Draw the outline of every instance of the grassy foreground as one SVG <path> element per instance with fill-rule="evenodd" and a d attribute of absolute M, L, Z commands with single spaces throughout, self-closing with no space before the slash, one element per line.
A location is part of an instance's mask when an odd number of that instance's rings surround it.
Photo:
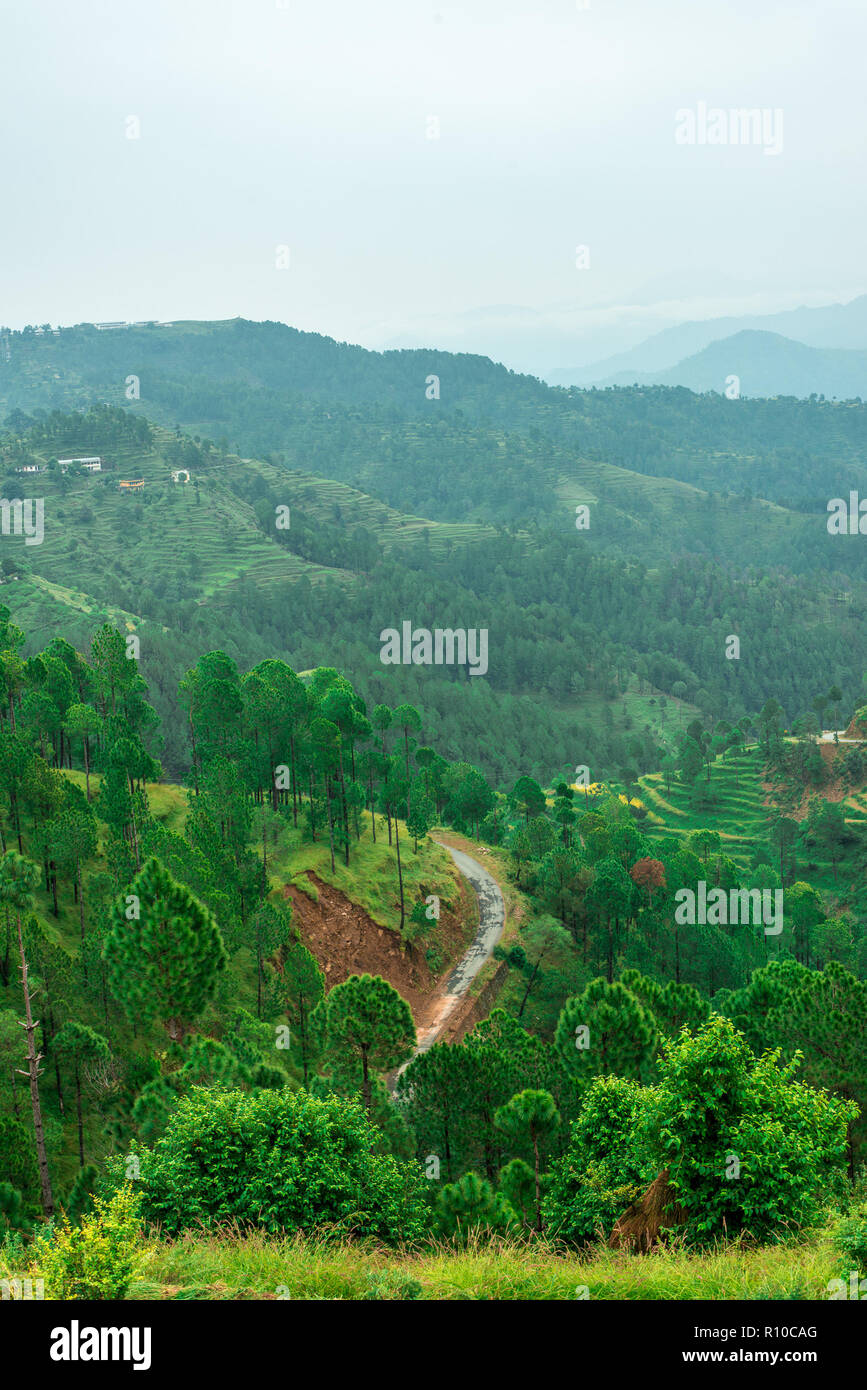
<path fill-rule="evenodd" d="M 583 1255 L 559 1253 L 545 1244 L 503 1240 L 459 1250 L 446 1244 L 401 1252 L 349 1243 L 226 1233 L 191 1235 L 172 1241 L 149 1241 L 130 1298 L 137 1300 L 172 1299 L 422 1300 L 623 1300 L 764 1299 L 827 1300 L 829 1280 L 839 1275 L 839 1256 L 824 1238 L 760 1247 L 734 1243 L 700 1255 L 673 1247 L 649 1256 L 635 1256 L 600 1248 Z"/>

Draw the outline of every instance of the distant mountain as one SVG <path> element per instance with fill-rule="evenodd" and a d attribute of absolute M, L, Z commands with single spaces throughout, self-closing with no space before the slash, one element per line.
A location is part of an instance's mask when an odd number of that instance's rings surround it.
<path fill-rule="evenodd" d="M 644 372 L 622 371 L 595 384 L 602 386 L 651 385 L 682 386 L 697 392 L 725 392 L 729 377 L 738 376 L 740 396 L 758 397 L 823 395 L 843 400 L 867 396 L 867 349 L 824 349 L 809 346 L 775 333 L 745 330 L 715 342 L 668 369 Z"/>
<path fill-rule="evenodd" d="M 813 348 L 867 350 L 867 294 L 848 302 L 814 308 L 803 307 L 774 314 L 733 316 L 686 322 L 657 332 L 635 347 L 586 366 L 552 370 L 545 373 L 545 379 L 554 385 L 593 385 L 645 381 L 663 381 L 662 375 L 652 375 L 677 366 L 713 343 L 750 330 L 783 336 Z M 674 384 L 691 384 L 678 378 Z"/>

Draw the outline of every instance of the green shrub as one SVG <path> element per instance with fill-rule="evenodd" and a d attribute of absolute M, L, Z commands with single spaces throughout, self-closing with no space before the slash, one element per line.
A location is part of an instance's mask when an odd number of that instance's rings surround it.
<path fill-rule="evenodd" d="M 95 1198 L 93 1213 L 84 1216 L 79 1225 L 74 1226 L 64 1217 L 60 1223 L 35 1243 L 32 1264 L 34 1275 L 44 1279 L 46 1296 L 56 1300 L 73 1299 L 103 1300 L 124 1298 L 134 1277 L 140 1253 L 141 1237 L 137 1198 L 129 1184 L 119 1188 L 109 1200 Z"/>
<path fill-rule="evenodd" d="M 24 1124 L 9 1115 L 0 1115 L 0 1182 L 7 1182 L 20 1191 L 25 1202 L 31 1204 L 38 1200 L 40 1190 L 37 1166 L 33 1153 L 33 1137 Z"/>
<path fill-rule="evenodd" d="M 472 1171 L 463 1175 L 458 1182 L 445 1185 L 437 1196 L 436 1209 L 436 1222 L 439 1233 L 460 1240 L 466 1240 L 470 1233 L 494 1234 L 518 1231 L 520 1224 L 515 1213 L 503 1194 L 496 1192 L 492 1184 Z"/>
<path fill-rule="evenodd" d="M 596 1079 L 586 1092 L 578 1119 L 572 1123 L 569 1149 L 552 1167 L 543 1204 L 543 1218 L 548 1234 L 581 1245 L 609 1233 L 615 1221 L 655 1175 L 648 1169 L 648 1156 L 643 1142 L 642 1129 L 647 1090 L 628 1078 L 609 1076 Z"/>
<path fill-rule="evenodd" d="M 33 1224 L 29 1217 L 26 1204 L 20 1191 L 10 1183 L 2 1182 L 0 1186 L 0 1236 L 10 1232 L 25 1232 L 30 1230 Z"/>
<path fill-rule="evenodd" d="M 543 1206 L 543 1215 L 548 1233 L 577 1245 L 583 1245 L 608 1236 L 616 1221 L 633 1200 L 639 1196 L 642 1190 L 639 1186 L 627 1184 L 615 1185 L 610 1169 L 606 1166 L 591 1162 L 582 1172 L 580 1181 L 552 1187 Z"/>
<path fill-rule="evenodd" d="M 847 1269 L 856 1269 L 863 1277 L 867 1276 L 867 1207 L 862 1206 L 838 1221 L 833 1228 L 833 1238 L 835 1246 L 843 1257 Z"/>
<path fill-rule="evenodd" d="M 375 1152 L 380 1137 L 357 1101 L 331 1095 L 315 1096 L 305 1091 L 271 1090 L 254 1093 L 197 1088 L 180 1100 L 153 1149 L 139 1151 L 143 1218 L 161 1224 L 171 1235 L 201 1224 L 209 1226 L 230 1222 L 273 1231 L 312 1231 L 329 1225 L 340 1233 L 375 1237 L 389 1243 L 418 1238 L 426 1227 L 425 1181 L 418 1163 Z"/>
<path fill-rule="evenodd" d="M 715 1016 L 692 1036 L 687 1029 L 665 1049 L 659 1086 L 653 1088 L 647 1117 L 659 1169 L 668 1166 L 677 1197 L 687 1214 L 688 1233 L 703 1240 L 742 1230 L 762 1239 L 787 1227 L 808 1227 L 821 1219 L 829 1197 L 840 1191 L 845 1179 L 847 1123 L 857 1117 L 858 1106 L 793 1079 L 801 1059 L 781 1064 L 778 1050 L 756 1057 L 743 1035 L 725 1018 Z"/>

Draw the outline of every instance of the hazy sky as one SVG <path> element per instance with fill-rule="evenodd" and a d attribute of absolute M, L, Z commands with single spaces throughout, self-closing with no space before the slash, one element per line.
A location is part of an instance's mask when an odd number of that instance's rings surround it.
<path fill-rule="evenodd" d="M 411 0 L 78 0 L 16 0 L 0 22 L 3 126 L 0 321 L 8 325 L 107 319 L 267 317 L 372 346 L 425 343 L 485 351 L 519 365 L 571 365 L 567 357 L 601 356 L 669 320 L 849 298 L 867 288 L 864 257 L 867 6 L 863 0 L 660 0 L 476 0 L 462 5 Z M 753 106 L 783 113 L 782 151 L 767 155 L 761 145 L 675 143 L 676 111 Z M 577 245 L 588 246 L 589 269 L 576 269 Z M 277 268 L 278 247 L 289 247 L 289 269 Z"/>

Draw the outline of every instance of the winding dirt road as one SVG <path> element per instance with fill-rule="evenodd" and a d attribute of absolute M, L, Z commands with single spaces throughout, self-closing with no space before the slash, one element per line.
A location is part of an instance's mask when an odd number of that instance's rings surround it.
<path fill-rule="evenodd" d="M 473 887 L 479 903 L 479 926 L 471 944 L 455 966 L 446 982 L 443 994 L 439 998 L 432 1020 L 418 1035 L 418 1044 L 414 1056 L 429 1049 L 442 1033 L 452 1014 L 468 990 L 473 980 L 490 956 L 503 930 L 505 918 L 505 905 L 501 891 L 495 879 L 479 862 L 460 850 L 444 845 L 461 873 Z"/>

